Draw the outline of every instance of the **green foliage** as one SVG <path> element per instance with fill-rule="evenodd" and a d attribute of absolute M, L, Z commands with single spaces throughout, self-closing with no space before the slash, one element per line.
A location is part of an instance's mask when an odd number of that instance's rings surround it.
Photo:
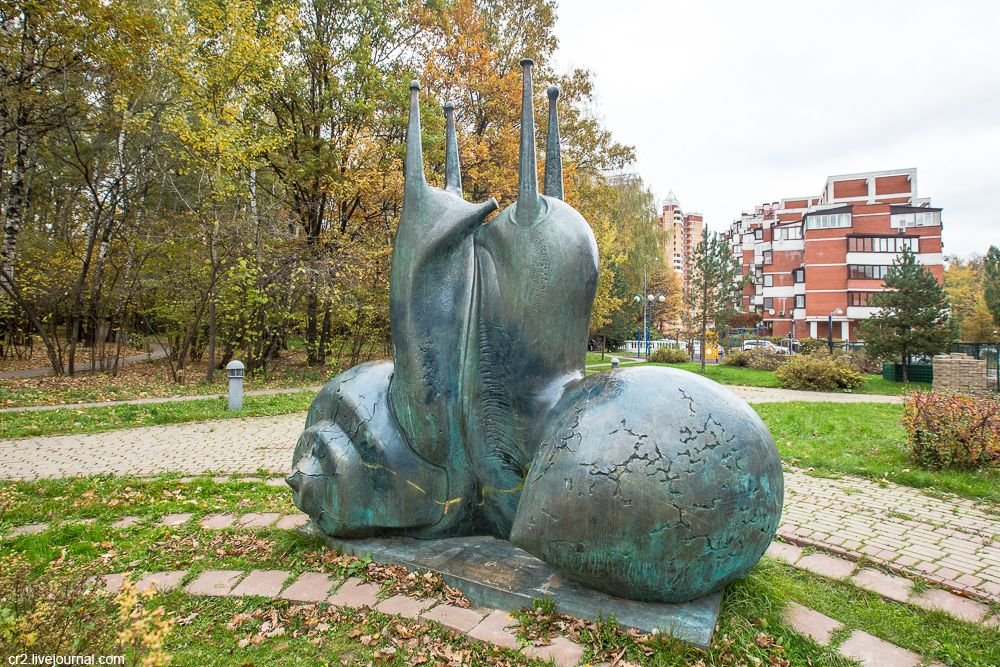
<path fill-rule="evenodd" d="M 983 297 L 994 322 L 1000 324 L 1000 248 L 991 245 L 983 262 Z"/>
<path fill-rule="evenodd" d="M 649 355 L 648 361 L 659 363 L 685 363 L 690 361 L 690 357 L 686 351 L 680 348 L 672 347 L 660 347 Z"/>
<path fill-rule="evenodd" d="M 1000 467 L 1000 400 L 994 396 L 982 397 L 942 392 L 913 392 L 906 399 L 902 419 L 907 435 L 911 456 L 917 464 L 927 468 L 969 470 Z"/>
<path fill-rule="evenodd" d="M 900 358 L 903 365 L 903 381 L 907 380 L 907 365 L 910 354 L 934 355 L 946 350 L 951 342 L 953 334 L 948 318 L 948 303 L 942 286 L 928 268 L 917 262 L 916 256 L 907 248 L 893 263 L 884 279 L 888 291 L 876 292 L 871 304 L 881 310 L 861 324 L 861 337 L 865 340 L 867 352 L 873 357 Z"/>
<path fill-rule="evenodd" d="M 789 360 L 789 356 L 771 349 L 761 348 L 755 348 L 742 352 L 745 356 L 743 362 L 746 367 L 758 370 L 775 371 L 781 367 Z"/>
<path fill-rule="evenodd" d="M 845 360 L 830 357 L 798 355 L 778 369 L 775 374 L 783 388 L 818 391 L 833 391 L 855 389 L 865 385 L 865 378 L 858 370 Z"/>
<path fill-rule="evenodd" d="M 828 341 L 816 338 L 805 337 L 797 340 L 799 340 L 799 354 L 812 354 L 814 353 L 828 350 Z"/>
<path fill-rule="evenodd" d="M 727 355 L 723 361 L 724 365 L 743 368 L 749 367 L 750 357 L 748 351 L 738 350 Z"/>
<path fill-rule="evenodd" d="M 702 239 L 696 247 L 693 255 L 687 300 L 688 310 L 701 343 L 701 349 L 705 350 L 708 327 L 711 322 L 718 327 L 732 318 L 736 310 L 734 294 L 739 285 L 740 268 L 734 261 L 728 243 L 717 233 L 710 234 L 706 226 L 703 230 Z M 706 367 L 703 353 L 702 358 L 702 368 Z"/>

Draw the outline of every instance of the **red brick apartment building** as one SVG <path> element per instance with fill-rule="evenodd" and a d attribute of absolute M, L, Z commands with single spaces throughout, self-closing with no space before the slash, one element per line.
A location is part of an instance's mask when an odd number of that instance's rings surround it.
<path fill-rule="evenodd" d="M 694 212 L 685 214 L 674 192 L 670 191 L 667 198 L 663 201 L 660 222 L 662 228 L 669 234 L 665 251 L 666 261 L 679 275 L 685 294 L 687 293 L 690 279 L 690 266 L 694 251 L 701 239 L 703 227 L 703 214 Z"/>
<path fill-rule="evenodd" d="M 734 257 L 741 263 L 743 274 L 751 276 L 741 292 L 741 306 L 744 311 L 761 313 L 771 336 L 828 338 L 828 321 L 833 312 L 833 339 L 857 341 L 858 322 L 871 316 L 876 309 L 868 305 L 871 295 L 886 289 L 882 280 L 886 271 L 904 247 L 909 247 L 941 282 L 943 273 L 941 209 L 931 207 L 929 198 L 918 198 L 916 168 L 831 176 L 819 196 L 786 198 L 777 203 L 758 206 L 753 213 L 744 213 L 726 232 Z"/>

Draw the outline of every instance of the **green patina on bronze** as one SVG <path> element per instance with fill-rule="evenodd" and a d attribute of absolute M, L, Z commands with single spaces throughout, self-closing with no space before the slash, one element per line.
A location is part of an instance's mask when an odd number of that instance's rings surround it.
<path fill-rule="evenodd" d="M 550 88 L 544 194 L 538 192 L 530 59 L 524 61 L 518 199 L 486 224 L 497 205 L 494 199 L 477 205 L 463 200 L 453 104 L 446 104 L 445 189 L 431 188 L 424 177 L 420 137 L 419 84 L 412 82 L 405 165 L 404 200 L 391 266 L 390 308 L 393 361 L 364 364 L 335 377 L 314 401 L 296 450 L 289 482 L 296 503 L 329 537 L 354 538 L 394 535 L 427 538 L 486 535 L 510 540 L 574 580 L 612 594 L 639 600 L 679 602 L 708 594 L 747 572 L 759 559 L 776 530 L 783 497 L 780 461 L 768 431 L 746 404 L 716 384 L 689 373 L 657 368 L 624 370 L 584 380 L 583 371 L 590 313 L 597 286 L 598 252 L 589 224 L 564 201 L 555 86 Z"/>

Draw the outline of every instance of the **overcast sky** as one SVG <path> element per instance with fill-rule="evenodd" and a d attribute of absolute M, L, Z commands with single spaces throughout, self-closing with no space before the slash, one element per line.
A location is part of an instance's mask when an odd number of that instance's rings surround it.
<path fill-rule="evenodd" d="M 945 254 L 954 255 L 984 254 L 989 245 L 1000 243 L 1000 1 L 791 1 L 559 0 L 557 67 L 584 67 L 595 74 L 597 97 L 596 112 L 619 140 L 637 147 L 636 170 L 661 199 L 674 189 L 685 211 L 702 211 L 711 229 L 720 230 L 753 205 L 799 195 L 819 195 L 828 175 L 916 167 L 918 195 L 943 208 Z"/>

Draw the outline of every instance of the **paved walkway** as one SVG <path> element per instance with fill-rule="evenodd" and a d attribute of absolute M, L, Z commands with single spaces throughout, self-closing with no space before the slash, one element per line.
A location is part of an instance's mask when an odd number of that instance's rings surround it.
<path fill-rule="evenodd" d="M 780 535 L 788 540 L 856 558 L 861 557 L 899 572 L 914 574 L 982 599 L 1000 602 L 1000 514 L 993 508 L 966 499 L 936 499 L 912 488 L 854 478 L 822 479 L 791 468 L 786 474 L 786 500 Z M 57 436 L 0 441 L 0 479 L 52 478 L 102 473 L 147 475 L 165 472 L 210 473 L 254 473 L 263 469 L 280 475 L 289 468 L 293 446 L 302 428 L 303 413 L 288 415 L 141 428 L 100 434 Z"/>
<path fill-rule="evenodd" d="M 119 362 L 119 364 L 128 364 L 161 359 L 166 357 L 166 350 L 162 345 L 156 344 L 152 344 L 150 353 L 141 353 L 124 357 Z M 5 379 L 13 379 L 37 377 L 43 377 L 53 374 L 52 367 L 46 367 L 25 369 L 0 372 L 0 380 Z M 90 363 L 88 362 L 77 364 L 76 371 L 79 374 L 85 374 L 90 373 Z"/>
<path fill-rule="evenodd" d="M 749 403 L 765 403 L 801 401 L 806 402 L 864 403 L 902 403 L 902 396 L 803 391 L 784 389 L 730 385 L 724 385 Z M 0 408 L 0 413 L 9 412 L 41 411 L 57 409 L 82 409 L 100 407 L 112 407 L 120 405 L 137 405 L 166 403 L 213 398 L 224 398 L 227 394 L 203 394 L 180 396 L 134 399 L 114 401 L 4 408 Z M 296 393 L 303 391 L 319 391 L 323 385 L 247 391 L 244 396 L 273 395 Z"/>

